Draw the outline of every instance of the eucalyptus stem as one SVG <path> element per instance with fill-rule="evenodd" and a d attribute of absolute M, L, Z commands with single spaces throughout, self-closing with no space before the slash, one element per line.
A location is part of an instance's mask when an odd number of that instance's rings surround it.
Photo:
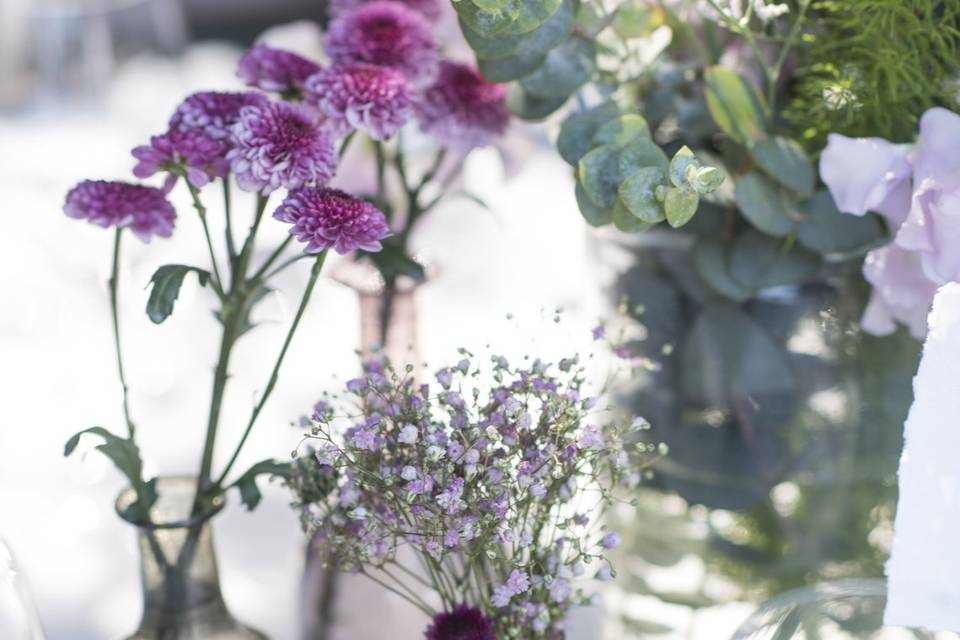
<path fill-rule="evenodd" d="M 114 342 L 119 379 L 121 384 L 122 406 L 129 439 L 133 441 L 136 431 L 129 407 L 129 387 L 127 383 L 123 361 L 119 325 L 118 300 L 119 264 L 122 233 L 123 229 L 118 227 L 115 233 L 113 250 L 111 274 L 109 282 L 111 312 Z"/>
<path fill-rule="evenodd" d="M 259 402 L 255 405 L 242 436 L 236 448 L 215 485 L 217 488 L 222 487 L 225 480 L 236 461 L 257 419 L 274 389 L 279 377 L 279 372 L 294 335 L 303 316 L 323 266 L 327 253 L 326 249 L 318 255 L 313 267 L 299 306 L 287 334 L 268 381 Z"/>

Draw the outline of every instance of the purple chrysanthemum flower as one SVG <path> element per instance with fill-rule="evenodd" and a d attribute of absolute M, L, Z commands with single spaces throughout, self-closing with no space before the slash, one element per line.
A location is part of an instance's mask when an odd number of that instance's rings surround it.
<path fill-rule="evenodd" d="M 474 67 L 461 63 L 444 61 L 440 66 L 436 81 L 424 94 L 417 106 L 417 115 L 423 130 L 433 136 L 440 145 L 465 151 L 489 144 L 494 138 L 503 134 L 509 122 L 509 113 L 505 104 L 506 86 L 487 82 Z"/>
<path fill-rule="evenodd" d="M 183 171 L 189 182 L 196 187 L 203 187 L 213 178 L 226 176 L 229 171 L 229 163 L 227 159 L 228 146 L 224 141 L 215 139 L 200 130 L 172 130 L 164 134 L 152 137 L 149 145 L 139 146 L 132 150 L 132 154 L 138 161 L 133 171 L 134 175 L 141 178 L 147 178 L 160 171 Z"/>
<path fill-rule="evenodd" d="M 365 63 L 395 68 L 405 73 L 410 81 L 422 86 L 434 77 L 437 60 L 437 48 L 429 22 L 424 16 L 401 3 L 389 0 L 377 0 L 358 7 L 336 18 L 329 27 L 327 38 L 327 53 L 336 64 Z"/>
<path fill-rule="evenodd" d="M 425 631 L 425 640 L 496 640 L 493 623 L 478 609 L 463 605 L 459 605 L 451 611 L 438 613 L 433 619 L 431 624 Z"/>
<path fill-rule="evenodd" d="M 381 240 L 391 234 L 384 214 L 370 203 L 339 190 L 326 188 L 305 188 L 290 193 L 274 214 L 275 219 L 294 225 L 289 231 L 298 241 L 306 243 L 305 253 L 318 253 L 332 247 L 338 253 L 342 255 L 354 250 L 378 251 L 382 249 Z"/>
<path fill-rule="evenodd" d="M 335 174 L 337 160 L 331 136 L 302 108 L 283 102 L 271 102 L 262 107 L 250 106 L 241 108 L 239 121 L 232 128 L 232 148 L 227 155 L 240 188 L 249 191 L 258 191 L 267 194 L 279 188 L 296 189 L 306 186 L 326 184 Z"/>
<path fill-rule="evenodd" d="M 374 140 L 384 140 L 390 137 L 405 124 L 413 114 L 413 95 L 405 75 L 396 69 L 362 63 L 335 66 L 317 73 L 306 81 L 304 88 L 305 101 L 315 107 L 336 135 L 345 136 L 353 130 L 364 127 Z"/>
<path fill-rule="evenodd" d="M 231 126 L 238 120 L 241 108 L 245 106 L 264 106 L 268 101 L 265 95 L 254 92 L 223 92 L 208 91 L 195 93 L 187 97 L 177 108 L 170 121 L 170 129 L 182 131 L 201 130 L 216 141 L 229 138 Z"/>
<path fill-rule="evenodd" d="M 439 0 L 394 0 L 403 4 L 420 13 L 430 20 L 435 21 L 443 15 L 443 10 Z M 330 0 L 329 4 L 331 16 L 335 17 L 355 9 L 369 2 L 371 0 Z"/>
<path fill-rule="evenodd" d="M 149 242 L 153 236 L 168 237 L 172 234 L 176 213 L 163 191 L 156 188 L 115 181 L 87 180 L 78 184 L 67 194 L 64 211 L 67 216 L 77 219 L 85 219 L 92 223 L 105 228 L 112 226 L 129 229 L 144 242 Z"/>
<path fill-rule="evenodd" d="M 288 51 L 271 47 L 264 44 L 257 44 L 246 52 L 238 62 L 237 76 L 247 84 L 268 91 L 284 93 L 297 93 L 309 77 L 322 69 L 319 65 L 298 55 Z"/>

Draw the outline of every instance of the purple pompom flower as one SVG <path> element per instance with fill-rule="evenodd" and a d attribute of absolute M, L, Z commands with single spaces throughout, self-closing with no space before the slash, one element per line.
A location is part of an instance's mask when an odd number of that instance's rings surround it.
<path fill-rule="evenodd" d="M 440 66 L 437 80 L 424 94 L 417 106 L 417 115 L 423 130 L 432 135 L 441 146 L 467 151 L 475 147 L 484 146 L 505 132 L 509 121 L 509 113 L 505 104 L 506 86 L 487 82 L 474 67 L 461 63 L 445 61 Z"/>
<path fill-rule="evenodd" d="M 64 211 L 67 216 L 77 219 L 83 219 L 102 227 L 130 228 L 142 241 L 149 242 L 153 236 L 168 237 L 172 234 L 176 213 L 163 191 L 156 188 L 115 181 L 87 180 L 78 184 L 67 194 Z"/>
<path fill-rule="evenodd" d="M 160 171 L 171 172 L 173 179 L 168 182 L 168 187 L 172 185 L 175 175 L 182 171 L 192 186 L 200 188 L 209 183 L 213 178 L 226 176 L 229 170 L 229 163 L 227 159 L 228 146 L 224 141 L 215 139 L 200 130 L 172 130 L 164 134 L 152 137 L 149 145 L 139 146 L 132 150 L 132 154 L 138 161 L 133 171 L 134 175 L 141 178 L 147 178 Z"/>
<path fill-rule="evenodd" d="M 410 81 L 420 85 L 429 83 L 435 74 L 437 61 L 437 48 L 429 22 L 423 15 L 398 2 L 387 0 L 378 0 L 361 6 L 338 17 L 329 26 L 327 41 L 327 53 L 336 64 L 365 63 L 395 68 L 405 73 Z"/>
<path fill-rule="evenodd" d="M 437 21 L 443 14 L 443 10 L 439 0 L 395 0 L 422 14 L 431 21 Z M 368 3 L 371 0 L 330 0 L 329 4 L 331 16 L 335 17 L 355 9 Z"/>
<path fill-rule="evenodd" d="M 339 190 L 326 188 L 305 188 L 290 193 L 274 214 L 275 219 L 294 225 L 289 231 L 297 240 L 306 244 L 304 251 L 308 253 L 318 253 L 332 247 L 338 253 L 342 255 L 354 250 L 378 251 L 382 249 L 381 240 L 391 234 L 384 214 L 370 203 Z"/>
<path fill-rule="evenodd" d="M 463 605 L 459 605 L 451 611 L 438 613 L 433 619 L 431 624 L 425 631 L 425 640 L 496 640 L 493 623 L 478 609 Z"/>
<path fill-rule="evenodd" d="M 238 62 L 237 76 L 247 84 L 268 91 L 297 95 L 307 79 L 322 68 L 319 65 L 298 55 L 288 51 L 271 47 L 264 44 L 257 44 L 246 52 Z"/>
<path fill-rule="evenodd" d="M 413 114 L 413 95 L 406 77 L 400 71 L 391 68 L 361 63 L 338 65 L 315 74 L 305 83 L 305 101 L 314 106 L 337 136 L 345 136 L 354 129 L 365 128 L 374 140 L 384 140 L 390 137 L 405 124 Z"/>
<path fill-rule="evenodd" d="M 265 106 L 268 101 L 265 95 L 254 92 L 220 92 L 208 91 L 195 93 L 187 97 L 177 108 L 169 123 L 171 130 L 186 131 L 198 130 L 217 140 L 229 139 L 231 126 L 239 119 L 240 109 L 245 106 Z"/>
<path fill-rule="evenodd" d="M 227 157 L 241 189 L 267 194 L 279 188 L 296 189 L 306 186 L 324 184 L 335 175 L 337 159 L 330 135 L 302 107 L 280 102 L 271 102 L 262 107 L 250 106 L 241 108 L 239 121 L 232 127 L 233 148 L 228 152 Z"/>

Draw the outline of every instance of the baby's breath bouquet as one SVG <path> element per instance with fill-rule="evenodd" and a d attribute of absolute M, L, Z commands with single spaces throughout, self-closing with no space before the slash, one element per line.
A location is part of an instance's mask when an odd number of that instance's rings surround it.
<path fill-rule="evenodd" d="M 550 363 L 537 359 L 515 366 L 495 355 L 487 362 L 462 349 L 459 363 L 437 370 L 434 383 L 417 384 L 410 368 L 398 372 L 382 359 L 368 362 L 361 377 L 348 381 L 344 398 L 322 400 L 315 407 L 300 464 L 301 473 L 292 480 L 304 527 L 319 536 L 330 560 L 349 571 L 365 575 L 410 602 L 433 620 L 426 631 L 427 639 L 562 638 L 570 608 L 591 601 L 585 588 L 591 579 L 607 580 L 615 574 L 604 554 L 618 544 L 617 534 L 604 528 L 602 513 L 616 498 L 617 488 L 640 480 L 638 459 L 648 454 L 638 432 L 648 426 L 642 418 L 619 419 L 587 393 L 587 372 L 578 356 Z M 334 490 L 318 501 L 313 487 L 333 484 Z M 351 408 L 340 411 L 340 401 Z"/>

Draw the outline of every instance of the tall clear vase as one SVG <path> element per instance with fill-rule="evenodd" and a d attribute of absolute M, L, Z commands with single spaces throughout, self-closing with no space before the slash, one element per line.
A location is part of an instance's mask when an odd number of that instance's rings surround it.
<path fill-rule="evenodd" d="M 138 530 L 143 596 L 143 614 L 138 628 L 128 640 L 266 640 L 267 636 L 238 622 L 226 607 L 220 588 L 217 561 L 214 548 L 211 520 L 224 506 L 224 498 L 219 496 L 205 513 L 192 515 L 196 486 L 195 477 L 168 477 L 157 480 L 158 499 L 151 511 L 150 524 L 133 523 Z M 117 502 L 117 511 L 123 518 L 136 497 L 131 488 L 121 494 Z"/>

